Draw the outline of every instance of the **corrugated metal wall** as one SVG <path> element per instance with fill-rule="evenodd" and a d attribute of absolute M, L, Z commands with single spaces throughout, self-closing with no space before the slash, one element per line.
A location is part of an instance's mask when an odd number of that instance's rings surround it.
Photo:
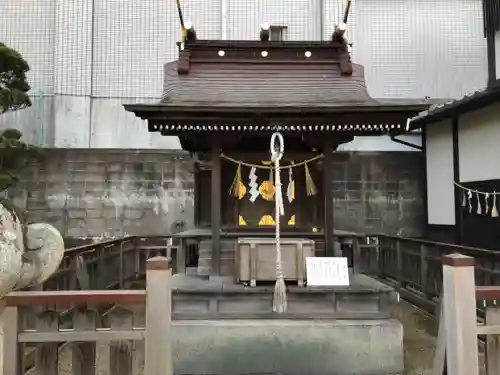
<path fill-rule="evenodd" d="M 162 83 L 162 64 L 176 57 L 176 42 L 179 38 L 179 28 L 174 0 L 0 0 L 0 39 L 21 51 L 32 66 L 30 77 L 35 104 L 33 108 L 1 116 L 0 127 L 14 124 L 25 132 L 30 141 L 57 147 L 178 148 L 178 140 L 147 133 L 144 123 L 123 110 L 122 103 L 155 100 L 160 96 Z M 483 87 L 486 81 L 486 51 L 482 25 L 481 0 L 355 0 L 349 21 L 349 37 L 354 43 L 354 61 L 365 65 L 369 88 L 372 96 L 397 98 L 458 97 L 473 89 Z M 256 39 L 261 22 L 288 26 L 287 39 L 303 40 L 327 38 L 343 12 L 343 0 L 183 0 L 185 18 L 193 21 L 201 38 Z"/>

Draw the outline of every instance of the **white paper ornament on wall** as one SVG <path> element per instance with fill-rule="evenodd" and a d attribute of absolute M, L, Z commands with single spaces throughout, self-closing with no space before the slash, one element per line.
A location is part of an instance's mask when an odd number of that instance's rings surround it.
<path fill-rule="evenodd" d="M 482 213 L 481 200 L 480 202 L 479 192 L 476 191 L 477 205 L 477 212 L 475 212 L 479 215 L 483 214 Z"/>

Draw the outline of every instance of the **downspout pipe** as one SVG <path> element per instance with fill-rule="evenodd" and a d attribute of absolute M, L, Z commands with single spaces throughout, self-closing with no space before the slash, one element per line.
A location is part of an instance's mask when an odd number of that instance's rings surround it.
<path fill-rule="evenodd" d="M 319 40 L 323 41 L 324 39 L 324 30 L 325 26 L 324 23 L 324 1 L 322 0 L 318 0 L 319 6 L 319 30 L 320 36 Z"/>
<path fill-rule="evenodd" d="M 227 40 L 228 38 L 228 32 L 227 28 L 228 24 L 228 4 L 228 0 L 221 0 L 220 4 L 221 8 L 221 39 L 223 40 Z"/>

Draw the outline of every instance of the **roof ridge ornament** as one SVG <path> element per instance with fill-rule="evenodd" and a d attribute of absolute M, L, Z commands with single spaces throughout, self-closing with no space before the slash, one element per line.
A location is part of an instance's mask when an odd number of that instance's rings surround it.
<path fill-rule="evenodd" d="M 351 52 L 351 48 L 349 43 L 345 34 L 347 29 L 347 25 L 348 17 L 351 6 L 351 0 L 347 0 L 346 7 L 344 13 L 343 20 L 335 25 L 334 31 L 332 35 L 332 41 L 335 42 L 340 43 L 342 46 L 339 57 L 340 61 L 340 69 L 342 75 L 352 75 L 353 69 L 350 52 Z"/>
<path fill-rule="evenodd" d="M 264 22 L 263 24 L 262 22 L 260 33 L 260 40 L 266 42 L 270 40 L 270 30 L 271 26 L 268 22 Z"/>
<path fill-rule="evenodd" d="M 190 70 L 191 62 L 191 54 L 189 50 L 190 49 L 179 50 L 179 56 L 177 66 L 177 71 L 179 75 L 185 75 L 189 74 Z"/>

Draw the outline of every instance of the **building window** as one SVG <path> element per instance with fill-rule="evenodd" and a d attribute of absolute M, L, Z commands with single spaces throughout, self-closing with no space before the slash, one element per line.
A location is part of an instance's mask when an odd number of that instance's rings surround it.
<path fill-rule="evenodd" d="M 282 41 L 287 40 L 287 26 L 279 26 L 274 25 L 270 26 L 270 40 L 273 41 Z"/>

